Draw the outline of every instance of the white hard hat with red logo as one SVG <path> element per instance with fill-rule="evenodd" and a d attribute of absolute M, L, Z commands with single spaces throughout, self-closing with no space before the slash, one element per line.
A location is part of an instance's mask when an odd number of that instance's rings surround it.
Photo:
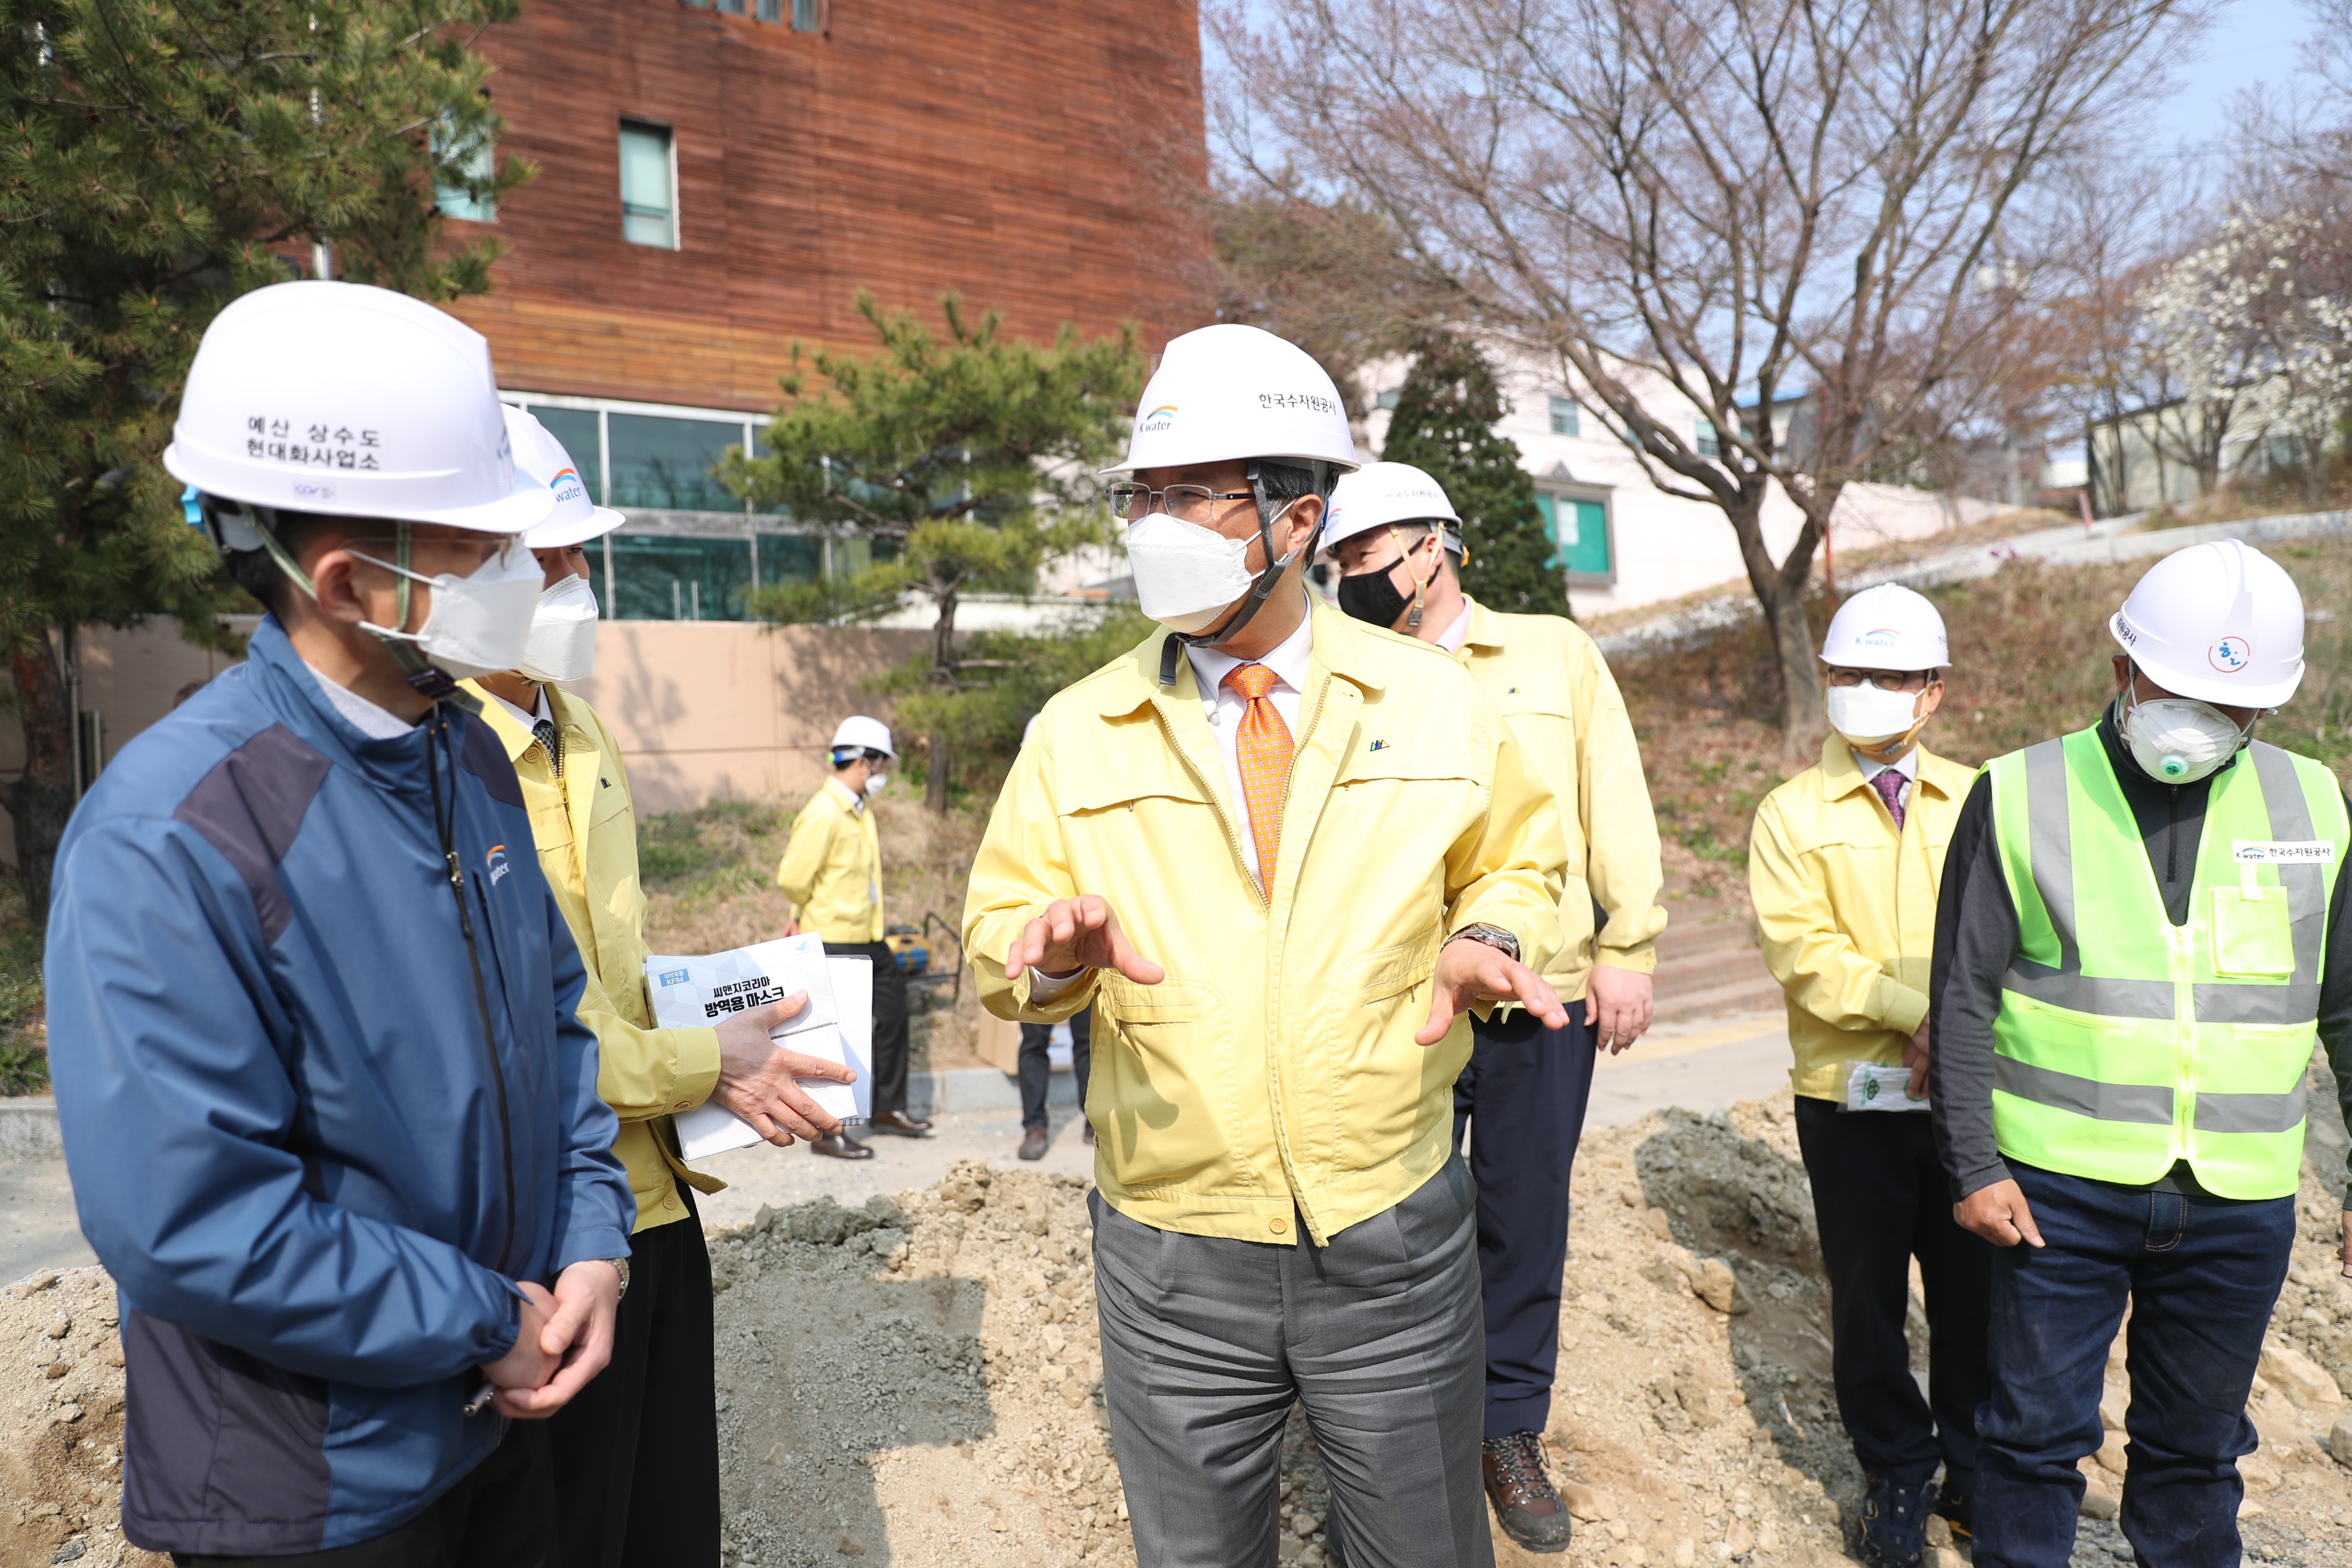
<path fill-rule="evenodd" d="M 1874 670 L 1918 671 L 1942 668 L 1950 663 L 1946 627 L 1934 604 L 1917 592 L 1899 584 L 1883 584 L 1860 591 L 1847 599 L 1833 616 L 1824 639 L 1821 658 L 1831 666 Z"/>
<path fill-rule="evenodd" d="M 569 548 L 602 537 L 626 521 L 622 512 L 594 503 L 585 482 L 564 447 L 530 412 L 508 404 L 503 410 L 518 470 L 549 488 L 555 495 L 555 511 L 527 532 L 524 542 L 534 551 Z"/>
<path fill-rule="evenodd" d="M 2299 590 L 2284 568 L 2239 540 L 2203 542 L 2171 553 L 2148 570 L 2110 621 L 2111 634 L 2134 664 L 2157 684 L 2175 695 L 2223 706 L 2273 708 L 2292 698 L 2304 674 L 2305 609 Z"/>
<path fill-rule="evenodd" d="M 202 494 L 266 509 L 444 525 L 498 534 L 520 534 L 545 519 L 557 504 L 547 485 L 518 473 L 495 387 L 487 340 L 456 318 L 410 296 L 371 286 L 323 279 L 273 284 L 239 297 L 221 310 L 205 332 L 191 367 L 163 467 Z"/>

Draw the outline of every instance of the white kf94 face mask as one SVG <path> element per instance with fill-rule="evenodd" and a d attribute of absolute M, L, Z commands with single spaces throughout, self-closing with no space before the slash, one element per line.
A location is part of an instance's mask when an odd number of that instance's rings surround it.
<path fill-rule="evenodd" d="M 2127 697 L 2123 726 L 2124 738 L 2136 762 L 2152 779 L 2170 784 L 2186 784 L 2209 776 L 2226 763 L 2250 737 L 2214 705 L 2192 699 L 2168 698 L 2143 700 Z"/>
<path fill-rule="evenodd" d="M 567 682 L 584 679 L 593 671 L 599 605 L 587 578 L 573 574 L 544 590 L 540 596 L 518 671 L 536 681 Z"/>
<path fill-rule="evenodd" d="M 1213 624 L 1257 582 L 1245 564 L 1250 540 L 1229 538 L 1211 529 L 1184 521 L 1165 512 L 1151 512 L 1129 527 L 1125 536 L 1141 610 L 1149 617 L 1177 633 L 1190 636 Z M 1268 532 L 1296 501 L 1286 501 L 1266 524 Z M 1286 556 L 1272 567 L 1277 573 L 1286 568 L 1293 556 Z"/>
<path fill-rule="evenodd" d="M 434 589 L 425 624 L 414 634 L 362 622 L 363 627 L 387 642 L 410 642 L 426 660 L 451 677 L 462 679 L 517 669 L 523 660 L 545 574 L 531 552 L 517 541 L 465 577 L 444 574 L 429 577 L 352 550 L 349 553 Z"/>
<path fill-rule="evenodd" d="M 1879 746 L 1907 732 L 1917 722 L 1916 709 L 1921 693 L 1884 690 L 1867 681 L 1853 687 L 1832 686 L 1825 694 L 1826 717 L 1832 728 L 1846 741 L 1866 746 Z"/>

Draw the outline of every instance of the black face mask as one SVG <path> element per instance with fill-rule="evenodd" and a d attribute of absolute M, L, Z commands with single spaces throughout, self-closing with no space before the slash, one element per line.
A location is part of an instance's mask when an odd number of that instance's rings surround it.
<path fill-rule="evenodd" d="M 1336 595 L 1339 608 L 1350 616 L 1383 628 L 1392 628 L 1412 602 L 1412 596 L 1395 587 L 1394 572 L 1400 562 L 1391 562 L 1387 566 L 1360 574 L 1340 577 Z"/>

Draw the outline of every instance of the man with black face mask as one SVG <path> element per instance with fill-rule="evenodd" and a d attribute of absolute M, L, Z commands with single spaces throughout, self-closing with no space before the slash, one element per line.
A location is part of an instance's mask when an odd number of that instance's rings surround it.
<path fill-rule="evenodd" d="M 1475 1051 L 1455 1087 L 1455 1142 L 1475 1124 L 1469 1156 L 1477 1183 L 1480 1269 L 1486 1335 L 1484 1480 L 1499 1521 L 1515 1541 L 1535 1552 L 1564 1549 L 1571 1523 L 1544 1466 L 1538 1436 L 1547 1426 L 1558 1353 L 1557 1325 L 1567 1244 L 1571 1169 L 1599 1047 L 1622 1052 L 1649 1026 L 1654 939 L 1666 921 L 1655 900 L 1663 879 L 1658 844 L 1636 742 L 1613 679 L 1592 640 L 1563 616 L 1499 614 L 1475 603 L 1461 588 L 1462 524 L 1443 489 L 1419 468 L 1383 461 L 1343 478 L 1335 489 L 1327 543 L 1341 567 L 1338 601 L 1348 616 L 1433 645 L 1454 658 L 1505 718 L 1538 778 L 1559 803 L 1568 856 L 1559 915 L 1565 944 L 1544 973 L 1568 1007 L 1566 1026 L 1553 1029 L 1519 1009 L 1474 1022 Z"/>
<path fill-rule="evenodd" d="M 2352 809 L 2325 765 L 2251 739 L 2262 715 L 2292 699 L 2303 675 L 2303 600 L 2284 569 L 2238 541 L 2220 541 L 2176 551 L 2147 572 L 2110 622 L 2117 696 L 2092 727 L 1992 760 L 1977 779 L 1954 828 L 1940 893 L 1929 993 L 1931 1116 L 1959 1224 L 1993 1243 L 1990 1399 L 1979 1408 L 1975 1562 L 1983 1568 L 2057 1568 L 2068 1562 L 2085 1480 L 2076 1465 L 2102 1446 L 2101 1375 L 2128 1300 L 2131 1393 L 2120 1523 L 2139 1561 L 2155 1568 L 2195 1568 L 2239 1562 L 2240 1458 L 2257 1445 L 2244 1408 L 2294 1244 L 2314 1044 L 2326 1047 L 2340 1101 L 2352 1110 L 2352 979 L 2340 870 L 2352 834 Z"/>

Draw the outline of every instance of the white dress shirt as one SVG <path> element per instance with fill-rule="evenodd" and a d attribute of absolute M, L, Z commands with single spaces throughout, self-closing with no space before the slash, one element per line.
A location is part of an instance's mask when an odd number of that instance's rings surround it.
<path fill-rule="evenodd" d="M 489 697 L 527 730 L 535 730 L 536 724 L 542 721 L 552 722 L 551 709 L 547 697 L 545 687 L 541 685 L 535 688 L 537 694 L 537 710 L 535 713 L 528 712 L 486 688 L 482 688 L 483 694 Z"/>
<path fill-rule="evenodd" d="M 1239 832 L 1243 857 L 1253 876 L 1259 875 L 1255 838 L 1250 821 L 1238 758 L 1238 725 L 1248 706 L 1239 693 L 1221 685 L 1227 674 L 1245 662 L 1264 663 L 1277 678 L 1267 697 L 1289 731 L 1294 748 L 1298 740 L 1303 689 L 1312 654 L 1312 614 L 1282 643 L 1258 660 L 1245 660 L 1205 647 L 1189 646 L 1186 650 L 1201 689 L 1204 715 L 1216 738 L 1224 768 L 1229 800 Z"/>
<path fill-rule="evenodd" d="M 391 739 L 407 735 L 416 727 L 414 721 L 404 720 L 330 679 L 306 659 L 303 664 L 338 714 L 371 739 Z"/>
<path fill-rule="evenodd" d="M 1471 604 L 1465 599 L 1456 617 L 1436 639 L 1436 645 L 1448 653 L 1458 653 L 1466 638 L 1472 617 Z"/>

